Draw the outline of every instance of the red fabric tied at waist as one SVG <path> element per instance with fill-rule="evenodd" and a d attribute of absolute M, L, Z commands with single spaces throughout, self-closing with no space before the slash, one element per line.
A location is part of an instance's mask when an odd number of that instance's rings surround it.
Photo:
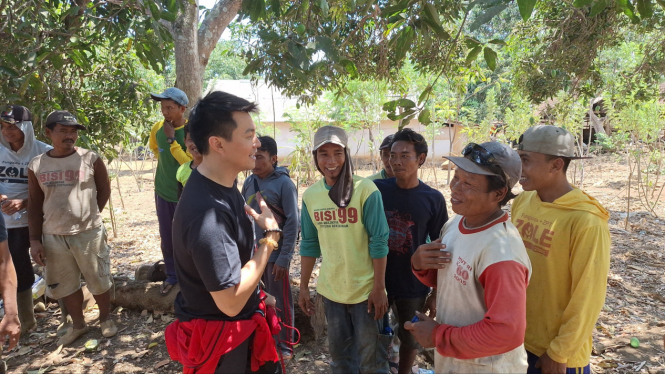
<path fill-rule="evenodd" d="M 267 362 L 275 362 L 279 359 L 276 350 L 275 343 L 271 335 L 271 329 L 263 315 L 257 312 L 249 320 L 229 321 L 217 321 L 197 319 L 186 322 L 176 321 L 167 326 L 165 333 L 166 346 L 171 359 L 183 363 L 183 374 L 208 373 L 214 373 L 221 357 L 237 347 L 255 332 L 251 350 L 251 371 L 256 371 Z"/>

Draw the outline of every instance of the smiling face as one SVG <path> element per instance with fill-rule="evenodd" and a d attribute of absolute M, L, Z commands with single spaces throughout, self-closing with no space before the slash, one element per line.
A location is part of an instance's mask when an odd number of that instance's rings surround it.
<path fill-rule="evenodd" d="M 167 99 L 160 100 L 161 110 L 165 120 L 171 122 L 180 120 L 183 116 L 186 109 L 186 107 L 178 104 L 175 101 Z"/>
<path fill-rule="evenodd" d="M 202 161 L 202 156 L 196 147 L 196 146 L 192 140 L 189 131 L 185 136 L 185 144 L 188 151 L 196 161 L 200 163 L 201 159 Z"/>
<path fill-rule="evenodd" d="M 230 140 L 220 137 L 215 136 L 209 138 L 209 146 L 211 150 L 220 150 L 224 157 L 224 162 L 238 171 L 252 170 L 255 167 L 256 153 L 257 148 L 261 145 L 256 135 L 256 127 L 249 113 L 242 112 L 233 112 L 232 116 L 237 125 L 233 132 Z"/>
<path fill-rule="evenodd" d="M 395 176 L 391 167 L 390 162 L 391 149 L 392 148 L 389 147 L 382 149 L 380 151 L 381 160 L 384 166 L 385 173 L 387 177 L 387 178 L 391 178 Z"/>
<path fill-rule="evenodd" d="M 345 160 L 345 151 L 343 147 L 337 144 L 327 143 L 318 148 L 316 152 L 317 165 L 324 175 L 327 185 L 330 186 L 334 185 L 341 173 Z"/>
<path fill-rule="evenodd" d="M 488 191 L 489 187 L 489 183 L 488 178 L 484 175 L 470 173 L 458 167 L 450 184 L 451 196 L 450 202 L 453 211 L 457 214 L 469 217 L 476 217 L 491 216 L 500 206 L 499 204 L 507 192 L 507 188 L 499 191 Z"/>
<path fill-rule="evenodd" d="M 45 132 L 46 136 L 51 139 L 52 145 L 57 152 L 61 154 L 68 153 L 74 151 L 74 147 L 76 142 L 78 138 L 78 131 L 77 127 L 73 126 L 66 126 L 56 123 L 53 129 L 46 128 Z"/>
<path fill-rule="evenodd" d="M 7 141 L 11 144 L 16 144 L 22 146 L 24 141 L 25 136 L 23 132 L 16 124 L 8 123 L 10 122 L 0 121 L 1 128 L 2 134 Z"/>
<path fill-rule="evenodd" d="M 522 171 L 520 181 L 519 181 L 525 191 L 532 191 L 541 189 L 552 184 L 553 184 L 553 165 L 555 160 L 549 160 L 548 156 L 544 154 L 535 152 L 523 151 L 519 150 L 518 153 L 522 162 Z"/>
<path fill-rule="evenodd" d="M 416 155 L 415 147 L 414 144 L 406 141 L 397 141 L 393 143 L 390 152 L 390 166 L 392 169 L 394 176 L 399 180 L 407 182 L 417 179 L 417 174 L 420 166 L 424 161 L 426 154 Z"/>

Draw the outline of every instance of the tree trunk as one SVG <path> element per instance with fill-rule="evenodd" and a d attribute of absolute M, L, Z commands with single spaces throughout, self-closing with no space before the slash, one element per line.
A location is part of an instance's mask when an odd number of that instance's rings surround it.
<path fill-rule="evenodd" d="M 176 77 L 177 76 L 175 85 L 187 94 L 189 101 L 188 107 L 191 108 L 198 100 L 201 96 L 202 90 L 202 83 L 198 53 L 198 1 L 191 3 L 187 0 L 180 0 L 180 10 L 172 28 L 173 37 L 175 45 Z"/>
<path fill-rule="evenodd" d="M 604 121 L 604 120 L 597 116 L 594 111 L 594 107 L 593 103 L 594 99 L 591 99 L 589 110 L 589 114 L 590 124 L 593 128 L 593 129 L 596 133 L 600 133 L 605 135 L 607 134 L 603 125 Z M 590 128 L 590 139 L 592 135 Z"/>

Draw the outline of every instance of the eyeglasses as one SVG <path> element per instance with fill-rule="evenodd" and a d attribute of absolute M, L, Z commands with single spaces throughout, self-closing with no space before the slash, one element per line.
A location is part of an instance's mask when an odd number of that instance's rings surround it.
<path fill-rule="evenodd" d="M 479 165 L 484 167 L 495 174 L 502 177 L 505 182 L 506 180 L 505 175 L 500 165 L 492 153 L 486 149 L 479 145 L 475 143 L 470 143 L 462 150 L 462 155 L 466 158 Z"/>

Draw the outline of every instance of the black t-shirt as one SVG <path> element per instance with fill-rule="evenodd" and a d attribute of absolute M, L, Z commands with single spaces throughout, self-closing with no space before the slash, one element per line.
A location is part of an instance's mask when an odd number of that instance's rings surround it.
<path fill-rule="evenodd" d="M 389 244 L 389 252 L 387 257 L 386 278 L 386 289 L 390 297 L 405 298 L 421 297 L 428 294 L 429 288 L 420 282 L 411 271 L 411 257 L 418 247 L 427 242 L 428 237 L 432 240 L 437 239 L 443 226 L 448 219 L 444 196 L 438 191 L 430 187 L 421 181 L 417 187 L 410 189 L 403 189 L 398 187 L 395 178 L 374 181 L 381 193 L 388 223 L 390 229 Z"/>
<path fill-rule="evenodd" d="M 244 209 L 245 202 L 236 185 L 230 188 L 218 184 L 200 174 L 198 170 L 193 170 L 176 209 L 173 224 L 173 244 L 176 273 L 180 286 L 180 291 L 175 300 L 175 314 L 182 321 L 188 321 L 192 319 L 221 320 L 232 320 L 249 319 L 258 307 L 259 299 L 258 288 L 237 316 L 230 317 L 221 312 L 216 305 L 210 293 L 226 289 L 240 283 L 241 269 L 252 257 L 254 250 L 254 240 L 253 221 L 246 213 Z"/>

